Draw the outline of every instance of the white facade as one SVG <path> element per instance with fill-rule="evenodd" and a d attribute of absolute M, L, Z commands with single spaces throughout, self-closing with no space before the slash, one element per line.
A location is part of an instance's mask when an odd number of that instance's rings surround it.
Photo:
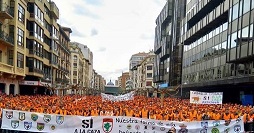
<path fill-rule="evenodd" d="M 133 55 L 132 55 L 129 61 L 129 70 L 130 80 L 132 81 L 129 81 L 133 83 L 132 84 L 131 88 L 135 89 L 138 88 L 138 81 L 137 68 L 141 61 L 143 61 L 146 56 L 148 56 L 149 53 L 141 52 Z"/>
<path fill-rule="evenodd" d="M 138 65 L 137 70 L 137 88 L 152 88 L 154 87 L 153 78 L 153 70 L 155 54 L 153 53 L 151 53 Z"/>
<path fill-rule="evenodd" d="M 89 71 L 88 74 L 89 72 L 88 78 L 89 76 L 89 88 L 94 88 L 94 82 L 95 78 L 94 80 L 93 64 L 93 54 L 91 50 L 87 47 L 88 46 L 83 44 L 76 42 L 73 43 L 76 44 L 81 50 L 83 54 L 85 59 L 89 61 L 89 68 L 88 66 Z"/>

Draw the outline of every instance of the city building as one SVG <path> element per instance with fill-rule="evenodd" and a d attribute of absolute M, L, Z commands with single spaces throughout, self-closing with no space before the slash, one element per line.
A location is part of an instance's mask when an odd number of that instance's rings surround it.
<path fill-rule="evenodd" d="M 85 81 L 87 80 L 83 78 L 87 77 L 84 75 L 86 74 L 85 71 L 87 68 L 85 68 L 86 60 L 80 48 L 76 42 L 71 42 L 70 44 L 71 58 L 70 62 L 72 67 L 71 68 L 71 75 L 70 77 L 72 86 L 73 85 L 78 86 L 79 89 L 76 89 L 71 90 L 71 92 L 77 94 L 77 93 L 82 94 L 86 94 L 85 90 L 82 90 L 89 87 L 87 86 L 85 86 Z M 78 90 L 78 92 L 76 91 Z M 87 89 L 86 91 L 88 91 Z"/>
<path fill-rule="evenodd" d="M 87 81 L 86 83 L 89 88 L 93 88 L 91 84 L 92 79 L 93 67 L 93 54 L 91 50 L 86 46 L 88 45 L 84 45 L 76 42 L 77 45 L 81 50 L 83 54 L 85 59 L 86 59 L 87 63 L 86 65 L 88 65 L 84 68 L 89 68 L 84 71 L 86 71 Z"/>
<path fill-rule="evenodd" d="M 104 94 L 105 92 L 105 94 L 118 95 L 124 93 L 124 91 L 121 87 L 117 86 L 115 86 L 113 82 L 111 80 L 110 78 L 110 80 L 105 86 Z"/>
<path fill-rule="evenodd" d="M 153 69 L 154 65 L 155 55 L 152 50 L 152 52 L 150 52 L 148 56 L 144 58 L 144 60 L 140 62 L 140 63 L 137 67 L 137 73 L 138 71 L 137 76 L 138 74 L 137 82 L 138 84 L 137 89 L 138 89 L 149 92 L 153 93 L 155 86 L 153 82 Z M 147 94 L 148 96 L 148 93 Z"/>
<path fill-rule="evenodd" d="M 119 81 L 117 80 L 115 80 L 115 86 L 119 86 Z"/>
<path fill-rule="evenodd" d="M 94 80 L 92 81 L 94 84 L 93 88 L 89 88 L 89 94 L 92 95 L 98 95 L 105 91 L 105 79 L 99 74 L 94 70 L 93 69 L 94 77 L 92 79 Z"/>
<path fill-rule="evenodd" d="M 254 73 L 253 46 L 253 42 L 254 0 L 213 0 L 209 1 L 205 0 L 188 0 L 186 7 L 186 16 L 182 21 L 182 32 L 181 43 L 184 44 L 182 83 L 184 83 L 183 88 L 184 91 L 192 90 L 209 91 L 216 91 L 223 92 L 223 102 L 240 102 L 244 104 L 253 104 L 253 77 Z M 245 99 L 246 96 L 251 97 L 249 101 Z"/>
<path fill-rule="evenodd" d="M 130 79 L 129 72 L 123 72 L 121 78 L 121 82 L 120 80 L 121 84 L 121 88 L 125 90 L 126 90 L 127 85 L 127 81 L 131 80 Z"/>
<path fill-rule="evenodd" d="M 25 40 L 26 34 L 26 26 L 27 2 L 24 0 L 15 1 L 13 0 L 1 0 L 0 2 L 1 6 L 0 19 L 0 89 L 0 93 L 13 94 L 19 94 L 20 90 L 19 85 L 19 81 L 23 80 L 25 78 L 26 70 L 25 63 L 26 59 L 25 56 L 27 51 L 26 50 L 26 38 Z"/>
<path fill-rule="evenodd" d="M 23 0 L 1 0 L 0 24 L 0 93 L 13 94 L 26 94 L 30 95 L 35 94 L 48 94 L 55 90 L 54 92 L 59 95 L 63 95 L 71 93 L 72 91 L 67 92 L 70 87 L 77 84 L 79 88 L 90 88 L 94 85 L 93 80 L 93 54 L 90 49 L 83 45 L 83 47 L 79 48 L 80 44 L 70 46 L 70 35 L 72 32 L 71 28 L 61 26 L 56 22 L 59 18 L 59 11 L 55 3 L 51 0 L 29 0 L 31 1 Z M 74 64 L 79 66 L 74 66 L 75 68 L 70 67 Z M 80 89 L 82 94 L 85 89 Z M 77 74 L 74 77 L 73 74 Z M 104 86 L 101 83 L 100 86 Z"/>
<path fill-rule="evenodd" d="M 47 88 L 43 84 L 47 84 L 52 87 L 56 87 L 56 80 L 58 68 L 58 61 L 59 55 L 58 51 L 59 43 L 59 25 L 56 23 L 59 18 L 59 11 L 57 7 L 54 2 L 50 1 L 38 1 L 34 0 L 36 1 L 31 1 L 27 2 L 27 12 L 25 16 L 26 18 L 26 31 L 23 32 L 27 33 L 26 35 L 26 42 L 25 42 L 27 50 L 26 55 L 26 76 L 24 81 L 20 82 L 20 94 L 31 94 L 35 93 L 44 94 Z M 50 83 L 42 82 L 46 80 L 50 81 Z"/>
<path fill-rule="evenodd" d="M 122 81 L 121 83 L 122 79 L 122 76 L 119 76 L 117 81 L 118 81 L 117 87 L 118 85 L 121 89 L 122 87 Z"/>
<path fill-rule="evenodd" d="M 43 0 L 39 1 L 35 0 L 28 1 L 22 0 L 17 1 L 13 0 L 1 0 L 1 11 L 0 15 L 1 27 L 1 36 L 0 55 L 1 67 L 0 67 L 2 83 L 0 86 L 1 92 L 8 94 L 46 94 L 49 87 L 59 88 L 62 83 L 67 83 L 67 79 L 69 75 L 70 66 L 66 63 L 69 58 L 68 50 L 62 47 L 68 48 L 69 39 L 69 35 L 67 35 L 62 31 L 72 32 L 69 28 L 62 27 L 56 23 L 59 18 L 59 10 L 53 1 L 49 0 Z"/>
<path fill-rule="evenodd" d="M 58 24 L 59 30 L 59 38 L 57 43 L 59 44 L 57 50 L 58 48 L 58 70 L 57 68 L 54 78 L 55 76 L 55 81 L 54 79 L 52 83 L 56 82 L 55 83 L 56 93 L 58 95 L 66 95 L 67 93 L 67 91 L 66 86 L 67 88 L 70 84 L 70 72 L 71 68 L 70 59 L 71 54 L 69 49 L 70 37 L 70 33 L 72 33 L 72 31 L 70 28 L 66 27 L 62 27 L 62 26 Z M 50 74 L 49 76 L 51 68 L 49 66 L 45 66 L 44 64 L 44 78 L 41 79 L 42 82 L 47 82 L 48 80 L 46 79 L 51 79 Z"/>
<path fill-rule="evenodd" d="M 130 59 L 129 62 L 129 72 L 130 80 L 129 85 L 130 85 L 132 86 L 128 86 L 130 87 L 128 88 L 135 89 L 137 85 L 137 82 L 135 82 L 136 80 L 136 66 L 149 54 L 144 52 L 138 52 L 140 53 L 133 54 Z"/>
<path fill-rule="evenodd" d="M 184 18 L 185 14 L 185 10 L 186 0 L 168 0 L 162 10 L 158 16 L 156 20 L 155 38 L 154 49 L 154 53 L 156 54 L 155 58 L 154 71 L 153 80 L 157 87 L 161 84 L 167 84 L 168 88 L 172 89 L 176 89 L 181 83 L 182 58 L 182 52 L 183 46 L 179 41 L 181 36 L 180 34 L 181 20 Z"/>

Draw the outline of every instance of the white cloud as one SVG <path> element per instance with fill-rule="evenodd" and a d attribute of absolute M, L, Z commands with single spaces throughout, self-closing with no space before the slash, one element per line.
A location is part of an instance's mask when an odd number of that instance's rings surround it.
<path fill-rule="evenodd" d="M 166 1 L 152 0 L 54 0 L 60 11 L 60 18 L 58 22 L 64 26 L 74 28 L 73 33 L 71 36 L 71 41 L 75 41 L 86 44 L 92 51 L 94 56 L 94 69 L 108 81 L 110 78 L 114 81 L 120 76 L 122 72 L 128 71 L 129 61 L 132 54 L 145 51 L 146 52 L 153 48 L 154 42 L 154 37 L 155 21 Z"/>

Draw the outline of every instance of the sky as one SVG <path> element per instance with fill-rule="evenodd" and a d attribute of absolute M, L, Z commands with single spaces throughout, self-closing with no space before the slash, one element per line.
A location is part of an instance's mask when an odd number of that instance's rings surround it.
<path fill-rule="evenodd" d="M 59 9 L 60 18 L 57 22 L 63 26 L 72 28 L 71 41 L 74 42 L 78 42 L 88 46 L 93 53 L 93 66 L 96 72 L 106 79 L 107 83 L 110 79 L 114 82 L 124 72 L 129 72 L 129 61 L 132 55 L 141 52 L 148 52 L 154 48 L 155 21 L 165 4 L 167 0 L 53 0 Z"/>

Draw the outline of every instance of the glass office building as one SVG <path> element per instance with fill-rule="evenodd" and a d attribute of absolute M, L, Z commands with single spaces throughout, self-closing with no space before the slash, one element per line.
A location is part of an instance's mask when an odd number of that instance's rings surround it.
<path fill-rule="evenodd" d="M 188 90 L 211 91 L 219 91 L 224 92 L 224 102 L 244 102 L 243 97 L 247 95 L 253 95 L 254 81 L 254 62 L 253 31 L 254 9 L 254 0 L 187 0 L 186 9 L 186 16 L 181 23 L 181 36 L 180 41 L 184 46 L 182 65 L 182 82 L 184 90 L 188 93 Z"/>
<path fill-rule="evenodd" d="M 161 84 L 168 84 L 169 88 L 175 88 L 181 84 L 182 56 L 182 51 L 183 47 L 184 46 L 179 43 L 180 37 L 180 27 L 181 21 L 185 16 L 185 14 L 186 0 L 168 0 L 167 2 L 158 16 L 156 20 L 155 36 L 154 51 L 156 55 L 155 56 L 154 72 L 153 79 L 154 83 L 158 84 L 157 88 Z"/>

